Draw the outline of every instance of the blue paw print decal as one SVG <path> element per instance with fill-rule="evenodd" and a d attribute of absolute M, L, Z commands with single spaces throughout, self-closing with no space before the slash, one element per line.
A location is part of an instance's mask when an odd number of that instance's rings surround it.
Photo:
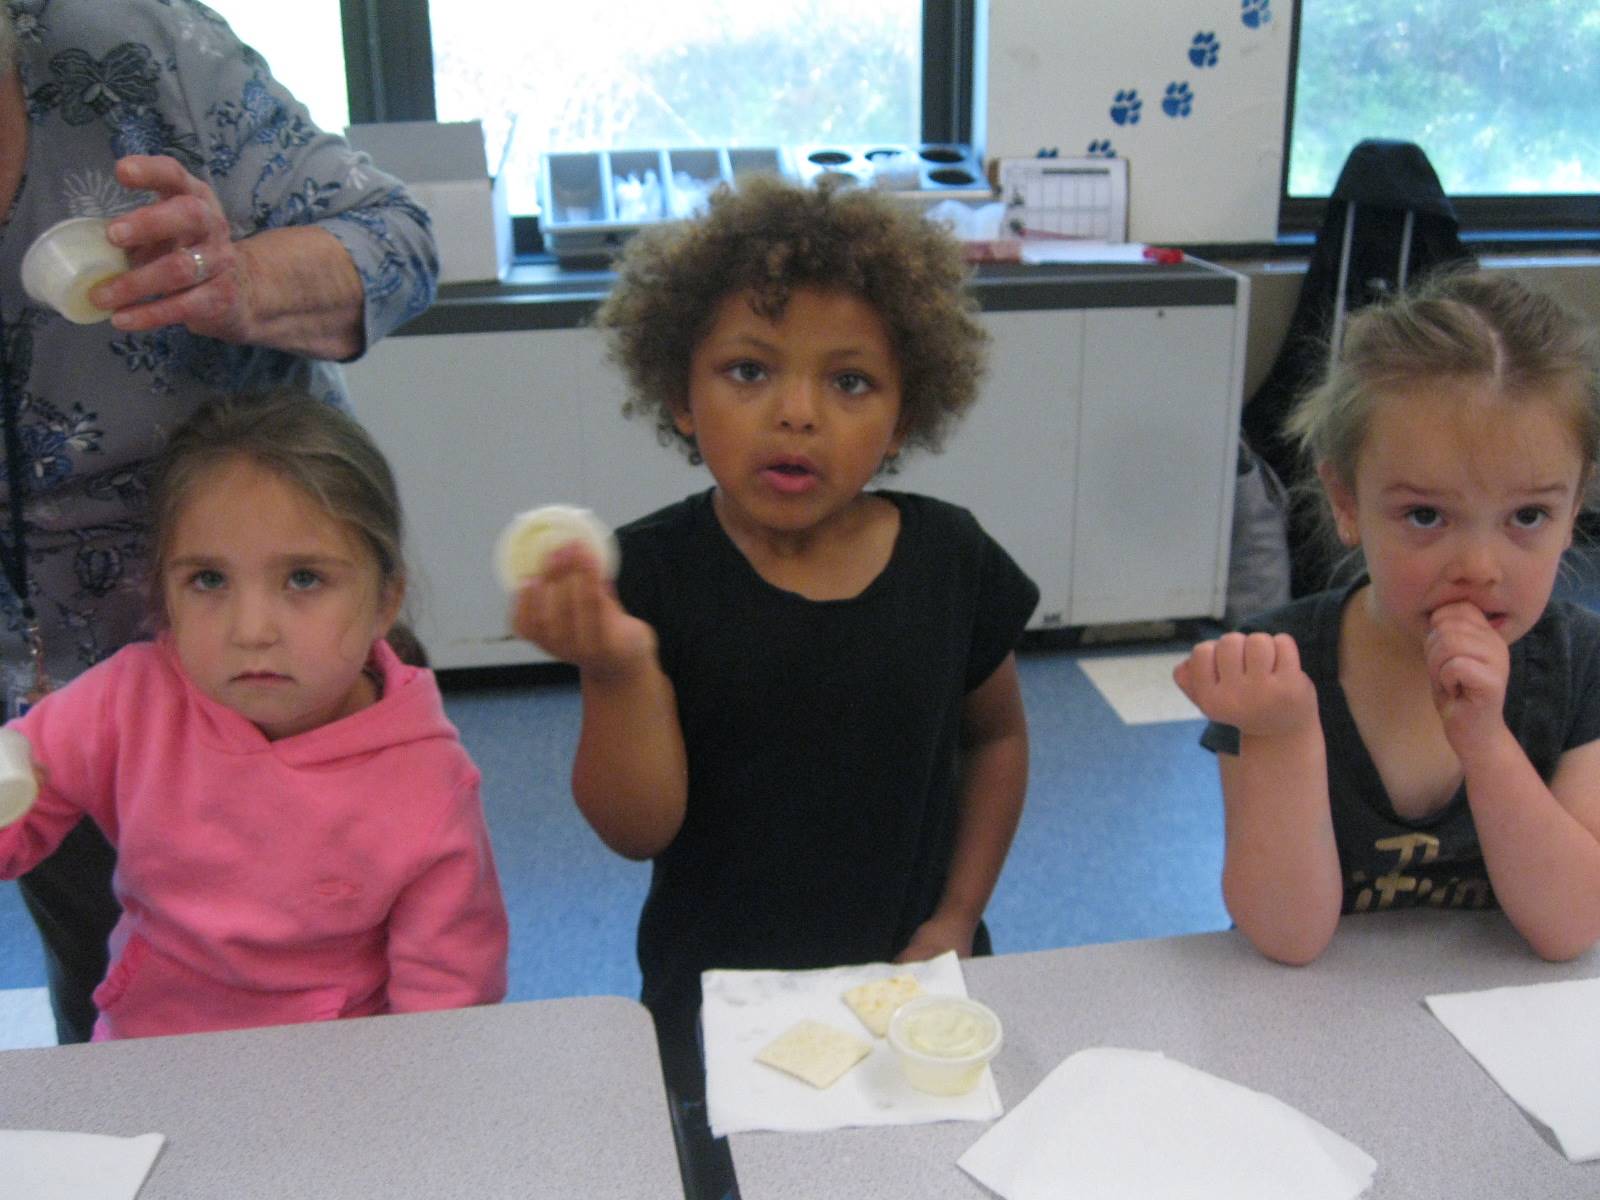
<path fill-rule="evenodd" d="M 1132 125 L 1139 123 L 1142 107 L 1142 101 L 1139 97 L 1136 89 L 1125 89 L 1116 91 L 1110 111 L 1111 118 L 1119 125 Z"/>
<path fill-rule="evenodd" d="M 1241 21 L 1246 27 L 1255 29 L 1271 21 L 1270 0 L 1241 0 Z"/>
<path fill-rule="evenodd" d="M 1193 93 L 1186 82 L 1175 82 L 1168 85 L 1161 105 L 1167 116 L 1175 118 L 1185 118 L 1190 115 L 1193 99 Z"/>
<path fill-rule="evenodd" d="M 1195 34 L 1188 52 L 1188 57 L 1194 66 L 1202 69 L 1216 66 L 1218 61 L 1220 45 L 1214 32 L 1199 32 Z"/>
<path fill-rule="evenodd" d="M 1109 139 L 1093 139 L 1088 145 L 1086 153 L 1090 157 L 1116 158 L 1116 152 Z"/>

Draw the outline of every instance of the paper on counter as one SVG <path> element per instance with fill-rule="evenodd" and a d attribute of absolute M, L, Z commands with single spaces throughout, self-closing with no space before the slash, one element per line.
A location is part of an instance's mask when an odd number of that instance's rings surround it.
<path fill-rule="evenodd" d="M 1021 261 L 1032 264 L 1061 263 L 1093 263 L 1151 265 L 1144 257 L 1145 242 L 1117 242 L 1070 239 L 1024 239 L 1021 248 Z"/>
<path fill-rule="evenodd" d="M 1069 1196 L 1077 1200 L 1148 1200 L 1176 1196 L 1194 1200 L 1353 1200 L 1369 1187 L 1377 1163 L 1360 1149 L 1276 1098 L 1202 1072 L 1156 1052 L 1094 1047 L 1071 1055 L 958 1159 L 958 1165 L 1005 1200 L 1039 1200 Z"/>
<path fill-rule="evenodd" d="M 164 1143 L 164 1135 L 153 1133 L 127 1137 L 67 1132 L 0 1130 L 0 1169 L 5 1180 L 4 1194 L 36 1200 L 135 1200 Z"/>
<path fill-rule="evenodd" d="M 1438 1019 L 1516 1104 L 1551 1130 L 1569 1161 L 1584 1162 L 1600 1159 L 1600 978 L 1429 996 L 1425 1002 Z"/>
<path fill-rule="evenodd" d="M 718 1136 L 755 1130 L 819 1131 L 851 1126 L 927 1123 L 950 1120 L 990 1120 L 1003 1111 L 991 1072 L 986 1068 L 977 1088 L 963 1096 L 941 1097 L 918 1092 L 906 1082 L 887 1040 L 874 1038 L 842 999 L 844 991 L 862 983 L 899 974 L 913 974 L 927 993 L 967 996 L 959 961 L 953 951 L 926 962 L 906 964 L 871 964 L 803 971 L 705 971 L 702 976 L 702 1026 L 707 1073 L 707 1106 L 712 1132 Z M 754 1059 L 757 1052 L 796 1022 L 809 1017 L 873 1043 L 872 1053 L 829 1087 L 819 1090 Z"/>

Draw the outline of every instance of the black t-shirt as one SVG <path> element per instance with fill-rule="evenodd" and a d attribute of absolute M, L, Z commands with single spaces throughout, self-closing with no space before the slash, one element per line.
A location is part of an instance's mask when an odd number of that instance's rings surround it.
<path fill-rule="evenodd" d="M 1009 655 L 1038 599 L 1038 589 L 965 510 L 924 496 L 879 492 L 900 510 L 901 526 L 889 563 L 860 596 L 818 603 L 766 583 L 722 530 L 707 490 L 622 528 L 619 592 L 626 609 L 655 627 L 663 669 L 673 683 L 688 759 L 689 798 L 683 828 L 655 861 L 637 938 L 645 1001 L 659 1017 L 698 1010 L 700 971 L 710 968 L 799 968 L 891 959 L 932 912 L 941 893 L 953 841 L 962 703 Z"/>
<path fill-rule="evenodd" d="M 1303 668 L 1315 684 L 1326 749 L 1330 803 L 1344 885 L 1343 912 L 1422 906 L 1480 908 L 1496 905 L 1464 787 L 1443 810 L 1419 821 L 1397 815 L 1356 725 L 1338 677 L 1338 650 L 1343 607 L 1367 580 L 1363 577 L 1344 589 L 1311 595 L 1244 623 L 1242 632 L 1285 632 L 1295 637 Z M 1541 778 L 1548 783 L 1563 752 L 1600 738 L 1600 615 L 1564 602 L 1552 601 L 1537 624 L 1512 646 L 1504 710 L 1506 723 Z M 1214 722 L 1202 734 L 1201 743 L 1214 751 L 1238 753 L 1238 731 Z"/>

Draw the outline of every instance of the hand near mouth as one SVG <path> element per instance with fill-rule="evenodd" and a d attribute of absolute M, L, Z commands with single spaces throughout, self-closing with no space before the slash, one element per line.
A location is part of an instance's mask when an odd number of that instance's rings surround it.
<path fill-rule="evenodd" d="M 1490 743 L 1491 736 L 1505 729 L 1503 709 L 1509 673 L 1509 647 L 1482 611 L 1470 602 L 1461 601 L 1440 606 L 1430 614 L 1430 631 L 1425 642 L 1425 658 L 1433 688 L 1433 699 L 1451 746 L 1463 762 Z"/>

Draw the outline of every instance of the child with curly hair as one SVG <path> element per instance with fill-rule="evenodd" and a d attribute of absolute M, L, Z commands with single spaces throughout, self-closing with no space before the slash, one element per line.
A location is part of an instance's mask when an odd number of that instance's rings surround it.
<path fill-rule="evenodd" d="M 572 786 L 581 811 L 611 849 L 654 865 L 637 939 L 644 996 L 667 1043 L 692 1041 L 705 968 L 797 968 L 986 951 L 982 916 L 1018 823 L 1026 785 L 1027 735 L 1013 652 L 1039 591 L 966 510 L 923 496 L 866 487 L 907 446 L 933 447 L 975 398 L 986 335 L 974 319 L 957 244 L 917 212 L 881 195 L 754 180 L 718 195 L 700 220 L 646 230 L 626 248 L 615 287 L 596 317 L 631 385 L 632 403 L 708 466 L 715 486 L 620 529 L 622 568 L 613 592 L 587 550 L 564 547 L 512 602 L 515 631 L 580 669 L 583 715 Z"/>

